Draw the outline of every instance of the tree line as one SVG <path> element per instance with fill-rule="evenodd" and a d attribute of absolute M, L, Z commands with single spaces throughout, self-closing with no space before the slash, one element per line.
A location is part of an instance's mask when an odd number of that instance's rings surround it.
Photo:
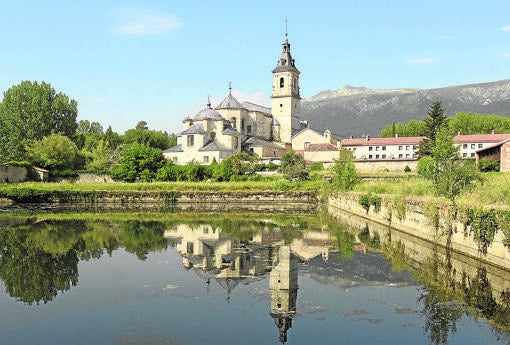
<path fill-rule="evenodd" d="M 115 133 L 110 126 L 105 130 L 100 123 L 83 120 L 77 121 L 78 110 L 76 101 L 62 92 L 57 92 L 49 83 L 24 81 L 6 90 L 0 106 L 0 162 L 16 165 L 34 165 L 48 169 L 55 176 L 69 176 L 80 170 L 106 172 L 118 165 L 125 153 L 138 149 L 143 150 L 150 148 L 158 151 L 158 155 L 163 150 L 176 145 L 176 136 L 160 130 L 149 130 L 147 122 L 141 121 L 132 129 L 127 130 L 124 134 Z"/>

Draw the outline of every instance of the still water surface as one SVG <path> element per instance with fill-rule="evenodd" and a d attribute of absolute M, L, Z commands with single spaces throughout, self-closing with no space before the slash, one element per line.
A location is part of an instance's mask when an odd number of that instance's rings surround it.
<path fill-rule="evenodd" d="M 103 215 L 80 219 L 21 219 L 8 221 L 0 231 L 0 344 L 7 344 L 237 344 L 398 344 L 507 344 L 508 335 L 486 321 L 477 310 L 463 302 L 445 298 L 449 294 L 424 285 L 415 267 L 404 265 L 401 252 L 382 243 L 383 234 L 367 228 L 360 231 L 337 221 L 320 217 L 231 215 L 227 217 L 210 215 L 176 215 L 168 217 L 149 215 L 132 217 Z"/>

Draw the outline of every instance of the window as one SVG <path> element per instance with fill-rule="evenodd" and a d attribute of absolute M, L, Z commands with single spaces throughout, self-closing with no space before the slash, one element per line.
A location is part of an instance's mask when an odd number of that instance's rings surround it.
<path fill-rule="evenodd" d="M 462 155 L 463 157 L 467 157 L 467 153 L 464 152 Z"/>
<path fill-rule="evenodd" d="M 399 158 L 403 158 L 403 154 L 399 154 L 398 157 Z"/>
<path fill-rule="evenodd" d="M 283 88 L 284 86 L 284 79 L 282 76 L 280 79 L 280 88 Z"/>
<path fill-rule="evenodd" d="M 409 158 L 410 156 L 410 154 L 406 154 L 406 158 Z"/>
<path fill-rule="evenodd" d="M 242 119 L 241 122 L 241 129 L 244 130 L 245 126 L 244 119 Z"/>
<path fill-rule="evenodd" d="M 252 129 L 252 127 L 253 126 L 249 125 L 247 127 L 247 133 L 251 133 Z"/>
<path fill-rule="evenodd" d="M 304 149 L 306 150 L 310 144 L 310 142 L 304 142 Z"/>
<path fill-rule="evenodd" d="M 483 144 L 478 144 L 478 148 L 483 148 Z"/>
<path fill-rule="evenodd" d="M 399 146 L 398 149 L 398 150 L 402 150 L 403 148 L 403 146 Z"/>
<path fill-rule="evenodd" d="M 386 146 L 382 146 L 382 150 L 385 151 L 386 150 Z"/>
<path fill-rule="evenodd" d="M 374 148 L 370 146 L 369 149 L 369 151 L 372 151 L 373 149 Z"/>
<path fill-rule="evenodd" d="M 376 151 L 379 151 L 380 147 L 378 146 L 376 146 Z"/>
<path fill-rule="evenodd" d="M 471 144 L 471 149 L 474 149 L 475 148 L 475 144 Z"/>
<path fill-rule="evenodd" d="M 178 161 L 178 157 L 174 157 L 176 156 L 172 157 L 172 159 L 173 163 L 177 163 Z"/>
<path fill-rule="evenodd" d="M 413 154 L 412 157 L 413 158 L 417 158 L 417 154 Z"/>
<path fill-rule="evenodd" d="M 386 158 L 386 154 L 384 154 L 380 157 L 383 159 L 385 159 Z"/>
<path fill-rule="evenodd" d="M 187 254 L 193 254 L 194 250 L 193 246 L 193 242 L 187 242 Z"/>
<path fill-rule="evenodd" d="M 475 153 L 471 153 L 470 156 L 471 157 L 475 157 Z"/>
<path fill-rule="evenodd" d="M 406 150 L 410 150 L 410 146 L 408 145 L 406 145 Z"/>
<path fill-rule="evenodd" d="M 204 156 L 203 159 L 204 164 L 205 163 L 209 163 L 209 156 Z"/>
<path fill-rule="evenodd" d="M 415 145 L 413 145 L 413 150 L 416 150 L 418 147 Z"/>
<path fill-rule="evenodd" d="M 374 157 L 371 155 L 370 154 L 368 158 L 371 159 Z"/>
<path fill-rule="evenodd" d="M 232 121 L 232 125 L 235 130 L 237 127 L 237 122 L 235 117 L 233 117 L 231 121 Z"/>
<path fill-rule="evenodd" d="M 208 234 L 209 230 L 209 228 L 207 227 L 203 227 L 203 234 Z"/>
<path fill-rule="evenodd" d="M 467 149 L 468 147 L 468 145 L 467 144 L 463 144 L 462 148 L 463 146 L 463 149 Z"/>
<path fill-rule="evenodd" d="M 377 159 L 379 159 L 379 154 L 378 154 L 374 157 Z"/>
<path fill-rule="evenodd" d="M 194 146 L 194 135 L 188 135 L 187 138 L 187 146 Z"/>

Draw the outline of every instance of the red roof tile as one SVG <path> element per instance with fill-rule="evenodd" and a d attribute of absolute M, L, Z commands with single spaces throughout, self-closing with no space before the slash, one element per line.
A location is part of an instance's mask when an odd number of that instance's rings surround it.
<path fill-rule="evenodd" d="M 336 146 L 332 144 L 328 143 L 321 143 L 317 144 L 310 144 L 305 147 L 305 151 L 309 151 L 307 152 L 314 151 L 339 151 L 340 149 Z"/>
<path fill-rule="evenodd" d="M 504 140 L 510 139 L 510 134 L 476 134 L 474 135 L 457 135 L 453 137 L 453 141 L 459 143 L 498 143 Z"/>

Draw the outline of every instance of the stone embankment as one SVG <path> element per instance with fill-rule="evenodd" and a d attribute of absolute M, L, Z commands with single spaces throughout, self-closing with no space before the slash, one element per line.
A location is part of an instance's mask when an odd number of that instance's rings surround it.
<path fill-rule="evenodd" d="M 423 203 L 415 201 L 407 201 L 397 206 L 389 202 L 383 201 L 379 209 L 371 205 L 368 211 L 359 204 L 360 193 L 341 193 L 336 195 L 330 195 L 328 199 L 329 213 L 335 217 L 335 212 L 341 210 L 380 224 L 391 227 L 402 232 L 439 245 L 446 247 L 447 236 L 443 228 L 446 223 L 446 210 L 438 209 L 437 218 L 427 212 Z M 510 251 L 503 243 L 503 235 L 501 231 L 497 232 L 494 239 L 489 246 L 486 254 L 480 251 L 469 227 L 465 227 L 461 222 L 455 222 L 453 226 L 454 230 L 451 240 L 451 247 L 452 251 L 466 255 L 506 269 L 510 269 Z"/>
<path fill-rule="evenodd" d="M 318 194 L 314 191 L 115 191 L 97 190 L 95 191 L 56 191 L 10 196 L 3 196 L 4 205 L 12 205 L 23 206 L 29 204 L 33 207 L 39 205 L 51 205 L 52 207 L 73 208 L 94 208 L 110 210 L 130 210 L 173 209 L 195 211 L 236 211 L 307 212 L 315 210 L 318 205 Z"/>

